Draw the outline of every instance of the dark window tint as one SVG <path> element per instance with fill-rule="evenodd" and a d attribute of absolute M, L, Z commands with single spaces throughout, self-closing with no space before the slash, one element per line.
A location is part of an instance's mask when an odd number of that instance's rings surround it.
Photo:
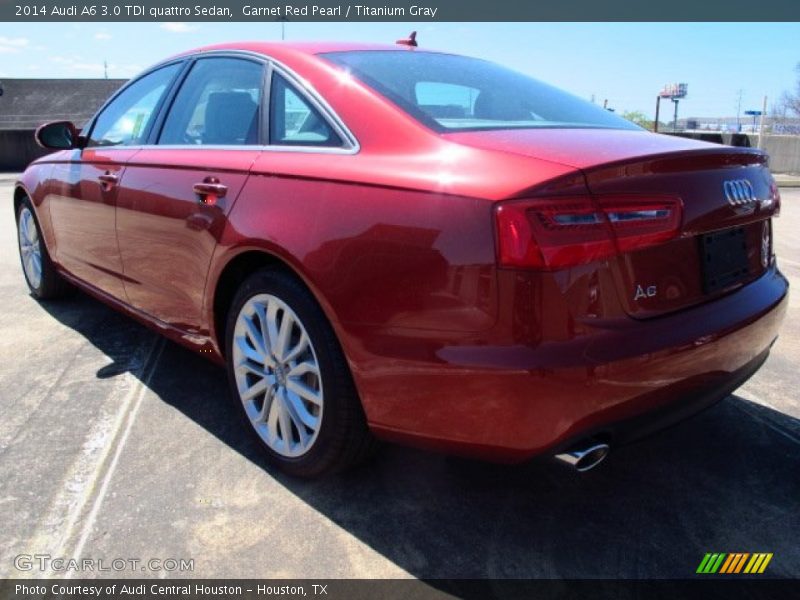
<path fill-rule="evenodd" d="M 316 109 L 280 75 L 276 73 L 273 77 L 270 98 L 270 144 L 279 145 L 320 146 L 341 146 L 342 142 L 340 138 Z"/>
<path fill-rule="evenodd" d="M 156 110 L 168 87 L 180 68 L 180 64 L 174 64 L 159 69 L 142 77 L 124 89 L 101 113 L 97 119 L 90 135 L 89 146 L 106 146 L 135 145 L 143 143 L 154 118 Z"/>
<path fill-rule="evenodd" d="M 473 87 L 458 84 L 439 82 L 420 81 L 415 84 L 414 100 L 417 106 L 427 114 L 436 119 L 464 119 L 474 114 L 475 99 L 480 95 L 480 90 Z"/>
<path fill-rule="evenodd" d="M 483 60 L 446 54 L 401 50 L 397 51 L 356 51 L 327 53 L 322 56 L 342 67 L 416 118 L 437 131 L 480 129 L 555 127 L 638 129 L 638 127 L 600 107 L 524 75 Z"/>
<path fill-rule="evenodd" d="M 259 119 L 263 79 L 263 65 L 249 60 L 230 58 L 209 58 L 199 60 L 195 63 L 176 96 L 167 117 L 158 143 L 164 145 L 168 144 L 187 145 L 253 145 L 259 143 Z"/>

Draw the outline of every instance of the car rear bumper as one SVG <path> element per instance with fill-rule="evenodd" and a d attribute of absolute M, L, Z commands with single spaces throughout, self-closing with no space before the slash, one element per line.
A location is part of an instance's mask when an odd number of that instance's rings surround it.
<path fill-rule="evenodd" d="M 769 356 L 769 348 L 743 366 L 731 373 L 708 374 L 678 382 L 675 386 L 668 386 L 655 392 L 658 397 L 654 398 L 657 407 L 632 416 L 601 423 L 592 429 L 581 430 L 571 437 L 566 438 L 551 449 L 555 453 L 565 451 L 586 439 L 596 439 L 612 443 L 616 446 L 622 445 L 664 429 L 698 413 L 712 406 L 730 395 L 759 370 Z M 644 406 L 650 405 L 650 399 L 643 397 L 636 401 Z"/>
<path fill-rule="evenodd" d="M 555 452 L 587 436 L 601 436 L 616 444 L 670 424 L 729 395 L 761 366 L 774 342 L 788 304 L 788 282 L 774 266 L 762 278 L 721 299 L 679 313 L 645 321 L 629 319 L 594 325 L 590 333 L 565 341 L 507 345 L 471 344 L 469 339 L 444 343 L 431 332 L 348 332 L 345 342 L 370 425 L 378 437 L 447 452 L 505 461 L 520 461 L 545 452 Z"/>

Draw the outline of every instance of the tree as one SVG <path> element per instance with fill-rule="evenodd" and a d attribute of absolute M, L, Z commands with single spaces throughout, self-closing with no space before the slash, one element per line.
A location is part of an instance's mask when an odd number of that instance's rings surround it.
<path fill-rule="evenodd" d="M 782 112 L 788 112 L 800 116 L 800 63 L 798 63 L 795 68 L 798 78 L 793 92 L 786 91 L 779 100 L 776 107 Z"/>
<path fill-rule="evenodd" d="M 653 129 L 653 121 L 648 119 L 648 118 L 643 112 L 639 111 L 626 111 L 620 114 L 622 117 L 646 129 L 651 130 Z"/>

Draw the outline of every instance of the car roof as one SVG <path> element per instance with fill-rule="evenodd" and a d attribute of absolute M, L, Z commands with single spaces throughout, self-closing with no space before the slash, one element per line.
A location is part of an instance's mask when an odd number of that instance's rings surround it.
<path fill-rule="evenodd" d="M 244 41 L 216 44 L 202 47 L 180 53 L 176 57 L 216 51 L 243 51 L 257 53 L 280 60 L 284 59 L 295 58 L 301 55 L 313 55 L 331 52 L 354 51 L 385 51 L 389 50 L 402 51 L 416 51 L 413 47 L 394 44 L 374 44 L 347 42 L 276 42 Z"/>

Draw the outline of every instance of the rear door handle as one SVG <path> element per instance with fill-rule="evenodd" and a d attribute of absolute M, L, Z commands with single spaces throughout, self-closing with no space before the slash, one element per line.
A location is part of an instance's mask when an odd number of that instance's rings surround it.
<path fill-rule="evenodd" d="M 198 195 L 201 203 L 208 204 L 214 204 L 217 199 L 225 197 L 228 190 L 227 186 L 221 184 L 216 177 L 208 177 L 203 180 L 203 182 L 194 184 L 193 189 L 194 193 Z"/>

